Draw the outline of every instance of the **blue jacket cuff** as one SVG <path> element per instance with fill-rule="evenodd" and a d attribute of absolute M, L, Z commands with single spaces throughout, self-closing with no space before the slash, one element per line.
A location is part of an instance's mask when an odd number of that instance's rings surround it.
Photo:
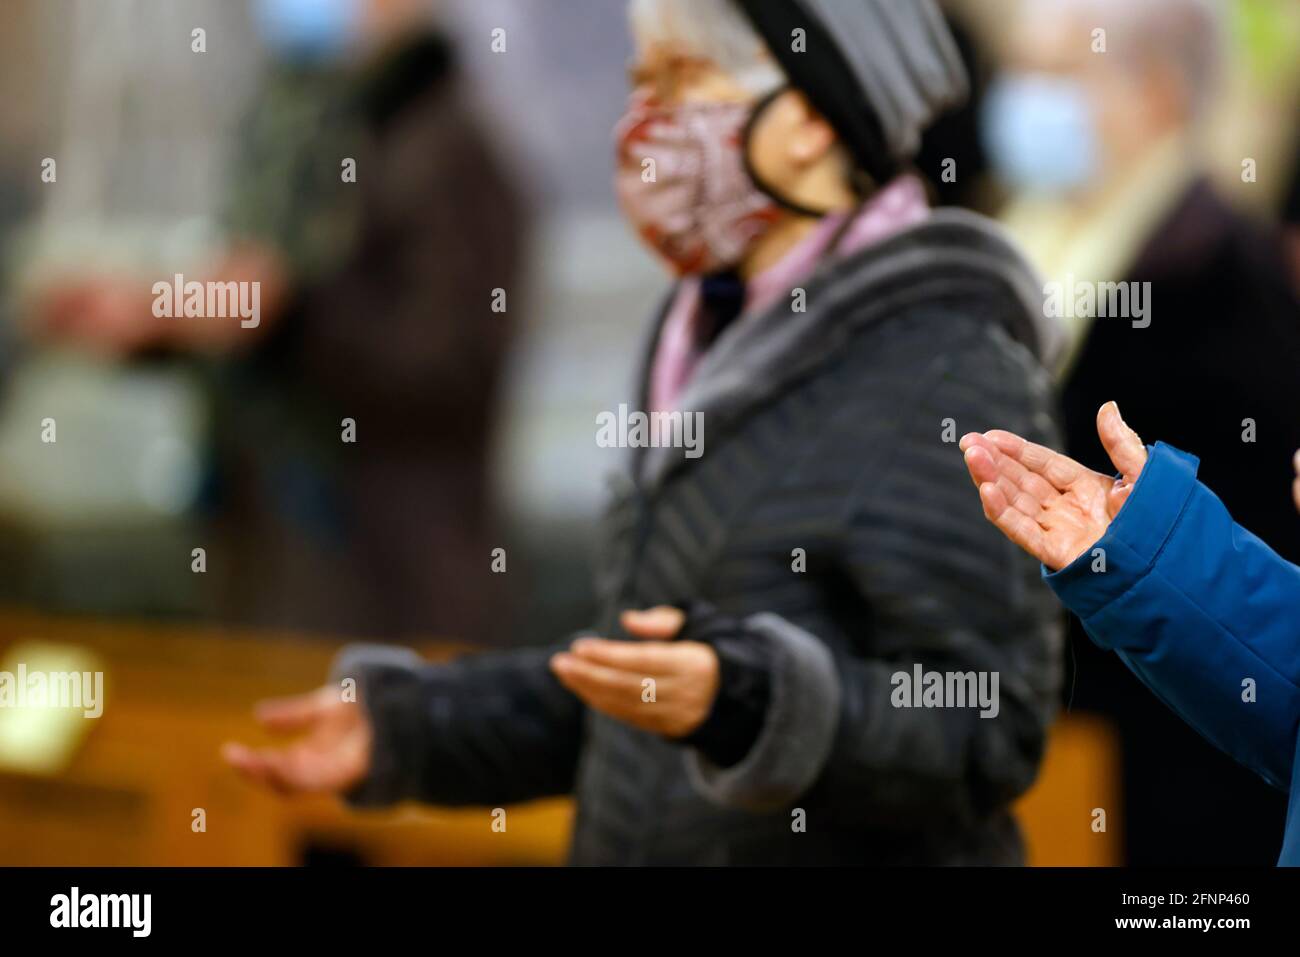
<path fill-rule="evenodd" d="M 1043 567 L 1043 578 L 1064 606 L 1085 621 L 1134 586 L 1149 570 L 1175 528 L 1197 483 L 1198 458 L 1161 442 L 1150 448 L 1148 460 L 1129 498 L 1102 537 L 1069 565 L 1054 573 Z"/>

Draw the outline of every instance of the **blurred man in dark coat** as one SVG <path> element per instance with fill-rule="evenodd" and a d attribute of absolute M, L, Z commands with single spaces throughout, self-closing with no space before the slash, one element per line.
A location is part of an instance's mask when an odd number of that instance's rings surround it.
<path fill-rule="evenodd" d="M 489 625 L 504 618 L 493 598 L 488 468 L 496 394 L 512 316 L 493 307 L 518 289 L 524 229 L 518 197 L 469 112 L 448 42 L 424 22 L 422 4 L 408 0 L 337 0 L 315 3 L 261 0 L 251 10 L 274 62 L 241 137 L 227 218 L 228 250 L 201 280 L 259 282 L 261 314 L 256 325 L 208 317 L 157 318 L 146 292 L 91 282 L 64 293 L 47 314 L 46 330 L 116 354 L 181 353 L 197 357 L 210 382 L 215 412 L 214 532 L 207 559 L 220 618 L 254 624 L 366 635 L 448 635 L 485 641 Z"/>
<path fill-rule="evenodd" d="M 1221 28 L 1214 6 L 1199 0 L 1163 0 L 1138 5 L 1102 0 L 1072 0 L 1064 5 L 1028 3 L 1020 48 L 990 101 L 988 124 L 994 161 L 1023 194 L 1004 216 L 1049 278 L 1061 284 L 1067 298 L 1085 284 L 1121 283 L 1135 296 L 1148 289 L 1142 316 L 1071 313 L 1074 343 L 1061 373 L 1067 453 L 1093 470 L 1110 470 L 1094 426 L 1098 407 L 1116 399 L 1128 418 L 1175 446 L 1197 450 L 1202 476 L 1241 522 L 1292 561 L 1300 560 L 1300 526 L 1285 496 L 1259 496 L 1258 488 L 1286 485 L 1300 436 L 1294 389 L 1300 364 L 1300 315 L 1277 238 L 1229 207 L 1203 175 L 1196 143 L 1214 92 Z M 1183 726 L 1116 661 L 1087 642 L 1075 621 L 1073 631 L 1077 668 L 1074 704 L 1112 715 L 1122 731 L 1126 805 L 1123 826 L 1130 864 L 1267 864 L 1282 832 L 1286 801 Z M 1099 53 L 1082 40 L 1104 27 L 1106 50 Z"/>

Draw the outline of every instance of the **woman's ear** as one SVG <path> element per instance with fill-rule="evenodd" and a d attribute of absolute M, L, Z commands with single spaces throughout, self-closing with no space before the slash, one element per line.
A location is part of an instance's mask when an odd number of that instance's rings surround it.
<path fill-rule="evenodd" d="M 786 89 L 764 106 L 751 133 L 751 160 L 767 181 L 776 185 L 818 163 L 836 143 L 835 132 L 798 90 Z"/>
<path fill-rule="evenodd" d="M 799 91 L 785 90 L 763 106 L 750 131 L 748 146 L 749 167 L 758 182 L 771 194 L 779 197 L 797 211 L 851 208 L 856 201 L 843 148 L 832 127 Z M 805 211 L 804 215 L 821 215 Z"/>
<path fill-rule="evenodd" d="M 834 130 L 809 101 L 803 92 L 793 89 L 787 89 L 769 107 L 779 129 L 780 141 L 785 148 L 787 162 L 798 167 L 806 167 L 816 164 L 832 149 L 837 139 Z"/>
<path fill-rule="evenodd" d="M 810 108 L 803 121 L 798 124 L 790 140 L 791 155 L 794 160 L 806 166 L 811 166 L 821 161 L 833 148 L 837 142 L 837 136 L 828 122 L 818 113 Z"/>

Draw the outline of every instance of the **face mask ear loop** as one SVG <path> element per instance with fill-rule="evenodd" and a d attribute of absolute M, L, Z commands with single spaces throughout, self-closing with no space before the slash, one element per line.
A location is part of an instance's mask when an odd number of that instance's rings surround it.
<path fill-rule="evenodd" d="M 753 166 L 750 147 L 753 134 L 757 124 L 762 115 L 773 102 L 792 87 L 788 86 L 780 86 L 764 96 L 757 102 L 743 128 L 741 138 L 744 169 L 756 187 L 780 206 L 799 215 L 814 218 L 821 218 L 828 214 L 829 210 L 816 210 L 782 196 L 762 180 Z"/>
<path fill-rule="evenodd" d="M 742 131 L 742 143 L 744 168 L 757 188 L 784 208 L 801 215 L 819 219 L 830 214 L 830 210 L 818 211 L 783 197 L 760 179 L 751 163 L 749 145 L 755 127 L 762 114 L 771 103 L 791 87 L 783 86 L 764 96 L 755 106 Z M 826 246 L 823 257 L 833 256 L 837 252 L 848 232 L 870 200 L 869 195 L 865 195 L 846 215 Z M 865 185 L 875 183 L 867 174 L 861 172 Z M 865 194 L 867 190 L 857 190 Z"/>

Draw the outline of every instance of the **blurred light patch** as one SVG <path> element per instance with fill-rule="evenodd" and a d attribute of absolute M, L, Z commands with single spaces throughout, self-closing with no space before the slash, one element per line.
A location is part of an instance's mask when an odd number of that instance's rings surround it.
<path fill-rule="evenodd" d="M 80 646 L 32 641 L 23 641 L 11 646 L 0 667 L 0 769 L 45 775 L 57 773 L 68 765 L 80 744 L 98 719 L 86 716 L 91 700 L 79 691 L 79 702 L 60 701 L 49 692 L 55 678 L 62 688 L 72 676 L 93 676 L 102 672 L 102 662 L 90 651 Z M 43 681 L 47 694 L 32 694 Z M 104 703 L 101 696 L 96 705 L 101 709 Z M 98 684 L 99 694 L 103 691 L 102 679 Z"/>
<path fill-rule="evenodd" d="M 10 381 L 8 400 L 0 415 L 0 513 L 51 526 L 126 525 L 180 514 L 196 500 L 201 480 L 201 452 L 206 435 L 207 409 L 193 376 L 175 367 L 127 367 L 55 353 L 34 359 L 17 370 Z M 55 441 L 46 441 L 45 422 L 53 420 Z"/>

